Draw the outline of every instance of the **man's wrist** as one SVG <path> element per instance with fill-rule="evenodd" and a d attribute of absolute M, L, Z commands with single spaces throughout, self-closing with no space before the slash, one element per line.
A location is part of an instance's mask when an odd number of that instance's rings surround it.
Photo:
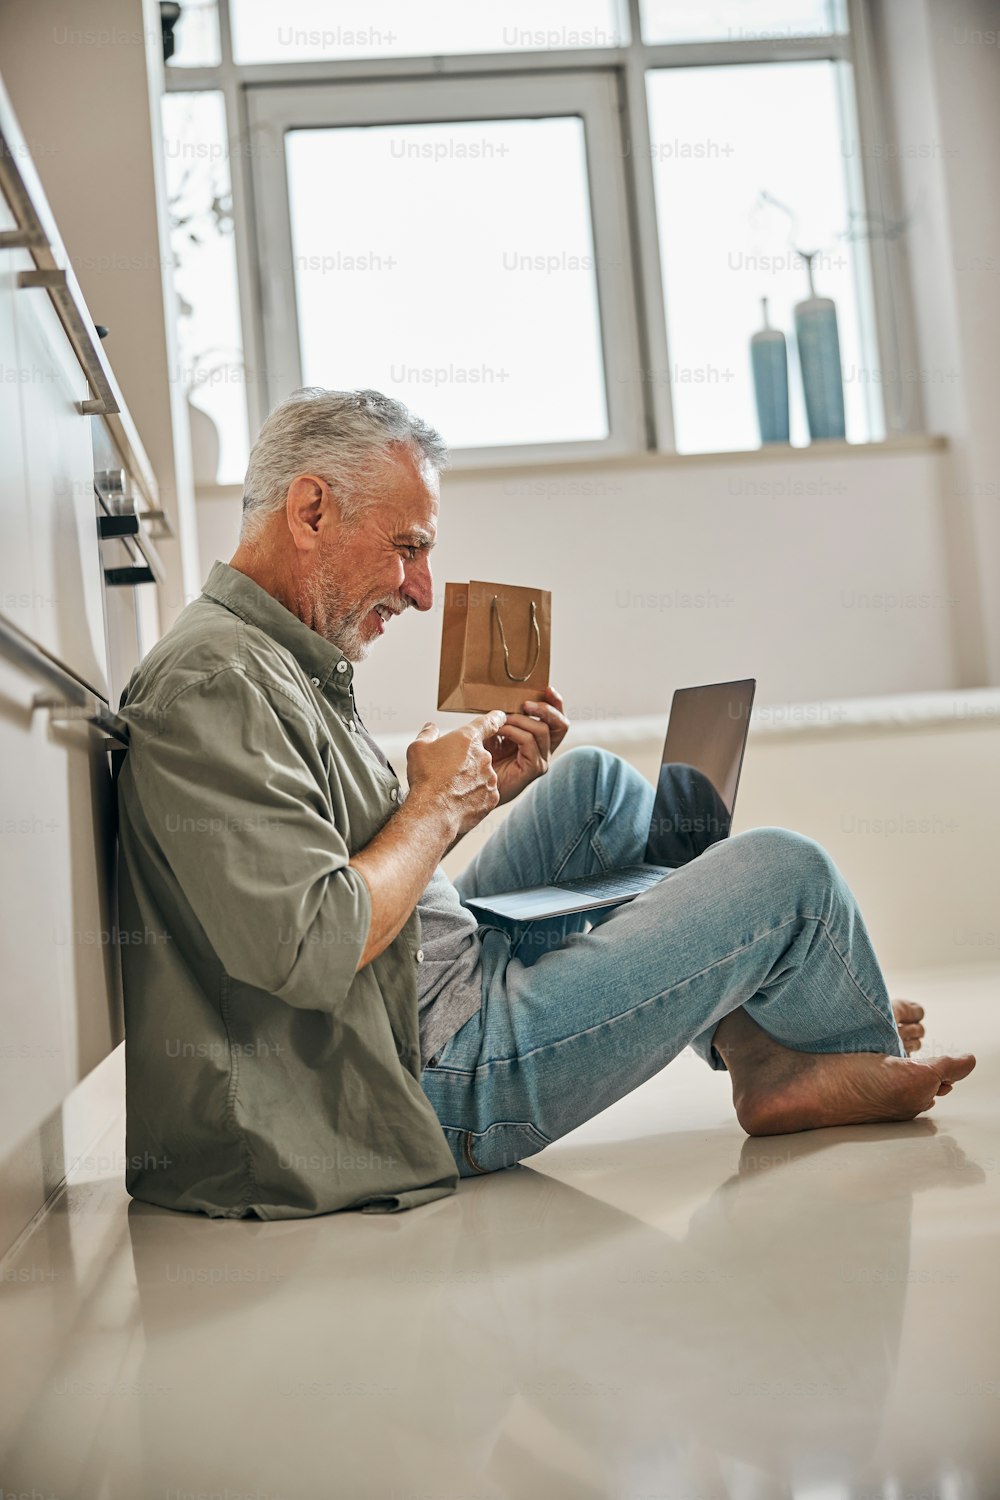
<path fill-rule="evenodd" d="M 458 819 L 453 805 L 447 797 L 442 794 L 423 788 L 411 788 L 408 793 L 397 816 L 405 816 L 432 829 L 436 840 L 440 842 L 442 853 L 456 841 L 460 834 Z"/>

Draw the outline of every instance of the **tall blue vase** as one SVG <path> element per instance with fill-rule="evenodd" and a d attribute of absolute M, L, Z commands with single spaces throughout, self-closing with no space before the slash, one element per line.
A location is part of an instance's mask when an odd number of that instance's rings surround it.
<path fill-rule="evenodd" d="M 805 254 L 810 296 L 794 307 L 794 321 L 810 438 L 816 440 L 845 439 L 845 413 L 836 306 L 830 298 L 816 296 L 812 270 L 813 254 Z"/>
<path fill-rule="evenodd" d="M 762 444 L 789 442 L 789 414 L 787 352 L 784 334 L 770 326 L 767 311 L 767 298 L 762 298 L 764 327 L 753 335 L 750 340 L 751 358 L 757 414 Z"/>

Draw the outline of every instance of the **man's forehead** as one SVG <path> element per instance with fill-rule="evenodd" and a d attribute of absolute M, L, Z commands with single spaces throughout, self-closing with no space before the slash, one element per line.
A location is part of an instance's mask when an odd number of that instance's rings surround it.
<path fill-rule="evenodd" d="M 397 539 L 403 539 L 430 547 L 436 542 L 438 507 L 435 497 L 425 494 L 406 498 L 397 496 L 387 500 L 380 505 L 377 512 L 381 525 Z"/>

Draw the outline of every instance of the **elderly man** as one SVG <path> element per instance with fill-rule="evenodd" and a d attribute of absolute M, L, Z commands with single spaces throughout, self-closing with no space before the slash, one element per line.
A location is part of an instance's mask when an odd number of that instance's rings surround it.
<path fill-rule="evenodd" d="M 119 779 L 121 927 L 149 938 L 124 948 L 129 1190 L 137 1199 L 217 1216 L 297 1217 L 346 1208 L 391 1212 L 454 1192 L 458 1177 L 493 1171 L 529 1157 L 659 1072 L 687 1045 L 730 1075 L 737 1118 L 751 1135 L 915 1117 L 975 1066 L 971 1056 L 910 1060 L 922 1032 L 919 1007 L 892 1006 L 856 902 L 827 854 L 812 840 L 778 828 L 758 828 L 721 842 L 643 895 L 589 925 L 579 914 L 543 924 L 479 926 L 462 899 L 639 861 L 650 817 L 654 789 L 621 759 L 591 748 L 550 759 L 569 727 L 553 688 L 515 714 L 491 711 L 444 735 L 429 722 L 407 750 L 407 791 L 359 718 L 352 691 L 355 666 L 408 606 L 429 611 L 443 446 L 437 433 L 378 392 L 299 391 L 270 414 L 249 457 L 240 545 L 135 671 L 121 702 L 131 741 Z M 442 856 L 498 805 L 518 798 L 516 806 L 454 885 L 439 866 Z"/>

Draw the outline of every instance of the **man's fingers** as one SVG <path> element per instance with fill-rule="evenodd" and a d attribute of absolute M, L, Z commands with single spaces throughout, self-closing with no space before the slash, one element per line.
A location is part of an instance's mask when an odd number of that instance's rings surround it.
<path fill-rule="evenodd" d="M 540 765 L 544 764 L 548 756 L 547 735 L 547 726 L 542 725 L 539 721 L 535 721 L 533 727 L 529 727 L 529 722 L 518 716 L 508 716 L 502 735 L 503 740 L 509 740 L 532 753 Z M 545 732 L 546 744 L 541 744 L 541 731 Z"/>
<path fill-rule="evenodd" d="M 563 714 L 556 709 L 544 703 L 533 701 L 527 701 L 522 705 L 525 714 L 544 722 L 550 730 L 558 734 L 561 730 L 564 734 L 569 729 L 569 723 Z"/>
<path fill-rule="evenodd" d="M 897 1022 L 920 1022 L 924 1016 L 924 1008 L 918 1004 L 904 999 L 897 999 L 892 1001 L 892 1007 Z"/>
<path fill-rule="evenodd" d="M 503 710 L 496 709 L 471 721 L 469 727 L 475 737 L 481 741 L 497 734 L 506 722 L 507 716 Z"/>
<path fill-rule="evenodd" d="M 435 723 L 428 721 L 417 734 L 416 739 L 422 741 L 427 742 L 435 740 L 439 738 L 440 732 L 438 727 Z"/>
<path fill-rule="evenodd" d="M 520 744 L 528 744 L 529 739 L 535 741 L 543 760 L 547 760 L 551 753 L 551 742 L 549 723 L 544 718 L 519 715 L 508 715 L 503 731 L 503 737 L 514 739 Z"/>

